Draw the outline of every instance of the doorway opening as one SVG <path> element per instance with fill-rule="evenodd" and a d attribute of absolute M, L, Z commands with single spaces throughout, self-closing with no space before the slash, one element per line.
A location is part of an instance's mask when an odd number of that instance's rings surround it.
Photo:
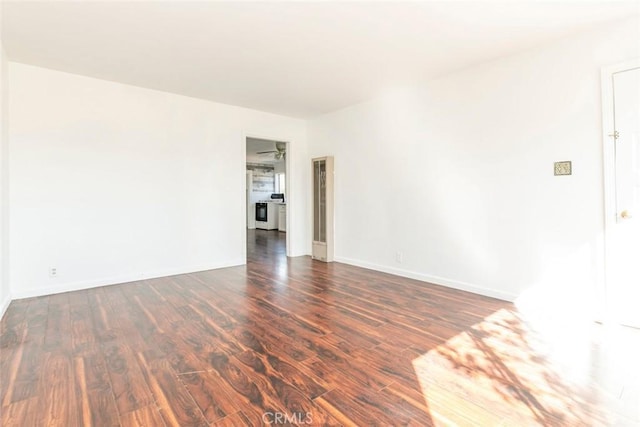
<path fill-rule="evenodd" d="M 290 183 L 290 177 L 288 173 L 288 159 L 289 143 L 285 141 L 249 136 L 245 138 L 246 150 L 246 203 L 247 261 L 255 261 L 269 257 L 282 257 L 286 262 L 286 257 L 289 253 L 290 231 L 289 209 Z"/>

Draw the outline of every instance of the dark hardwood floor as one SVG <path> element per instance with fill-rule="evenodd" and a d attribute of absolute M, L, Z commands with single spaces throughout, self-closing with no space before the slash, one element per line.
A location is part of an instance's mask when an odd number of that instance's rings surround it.
<path fill-rule="evenodd" d="M 248 265 L 14 301 L 1 321 L 1 418 L 3 426 L 57 425 L 62 426 L 176 426 L 292 424 L 327 425 L 445 425 L 494 426 L 555 425 L 640 425 L 638 331 L 590 325 L 578 336 L 554 341 L 528 323 L 514 305 L 498 300 L 337 263 L 325 264 L 306 257 L 287 259 L 284 255 L 284 233 L 256 230 L 248 235 Z M 575 355 L 562 354 L 574 349 Z"/>

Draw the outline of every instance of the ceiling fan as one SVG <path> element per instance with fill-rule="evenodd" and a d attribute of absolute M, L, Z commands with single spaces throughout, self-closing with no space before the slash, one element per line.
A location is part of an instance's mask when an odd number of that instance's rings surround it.
<path fill-rule="evenodd" d="M 257 154 L 262 155 L 269 154 L 273 154 L 274 158 L 278 160 L 286 158 L 286 143 L 282 142 L 276 142 L 275 145 L 275 150 L 257 152 Z"/>

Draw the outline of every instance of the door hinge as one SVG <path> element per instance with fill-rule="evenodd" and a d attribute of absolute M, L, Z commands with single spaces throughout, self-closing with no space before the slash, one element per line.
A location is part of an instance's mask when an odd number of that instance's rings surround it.
<path fill-rule="evenodd" d="M 608 135 L 608 136 L 613 138 L 615 142 L 619 137 L 620 135 L 618 131 L 614 131 L 613 133 Z"/>

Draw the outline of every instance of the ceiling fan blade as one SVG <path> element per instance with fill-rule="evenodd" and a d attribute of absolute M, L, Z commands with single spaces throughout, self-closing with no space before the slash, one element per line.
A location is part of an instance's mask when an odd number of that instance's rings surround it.
<path fill-rule="evenodd" d="M 265 154 L 278 153 L 278 151 L 274 150 L 269 151 L 258 152 L 255 154 Z"/>

